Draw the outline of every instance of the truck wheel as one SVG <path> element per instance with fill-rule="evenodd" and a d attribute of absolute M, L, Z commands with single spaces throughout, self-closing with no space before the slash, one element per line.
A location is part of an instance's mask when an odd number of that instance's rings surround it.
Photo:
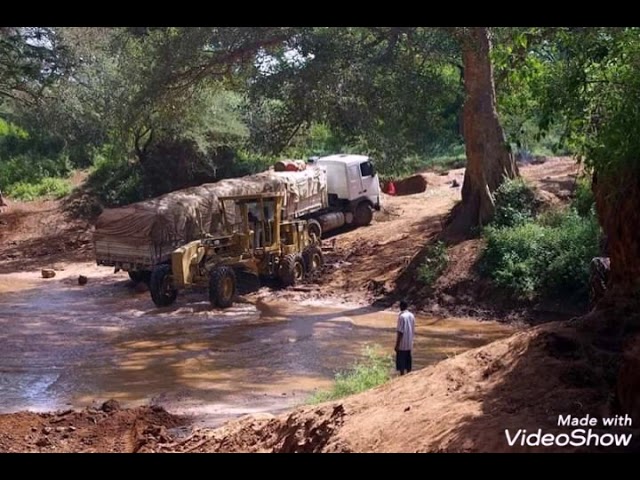
<path fill-rule="evenodd" d="M 128 273 L 129 277 L 135 284 L 144 283 L 149 284 L 152 272 L 148 271 L 129 271 Z"/>
<path fill-rule="evenodd" d="M 151 274 L 150 278 L 149 287 L 152 299 L 156 306 L 161 307 L 165 307 L 174 303 L 177 297 L 177 290 L 172 286 L 171 269 L 170 265 L 160 265 L 155 268 Z"/>
<path fill-rule="evenodd" d="M 366 226 L 370 225 L 373 219 L 373 209 L 369 203 L 363 202 L 358 205 L 354 213 L 354 224 L 359 227 Z"/>
<path fill-rule="evenodd" d="M 322 268 L 324 264 L 324 260 L 323 256 L 322 251 L 319 247 L 314 245 L 307 248 L 303 253 L 303 257 L 306 268 L 307 273 L 312 273 Z"/>
<path fill-rule="evenodd" d="M 209 298 L 212 305 L 219 308 L 228 308 L 232 306 L 236 293 L 236 276 L 233 268 L 226 266 L 222 266 L 215 269 L 210 275 L 209 290 Z"/>
<path fill-rule="evenodd" d="M 301 255 L 295 254 L 291 254 L 284 257 L 281 262 L 279 272 L 279 277 L 284 287 L 294 286 L 304 279 L 305 273 L 305 264 Z"/>
<path fill-rule="evenodd" d="M 309 236 L 312 240 L 316 241 L 320 241 L 322 236 L 322 227 L 320 223 L 316 220 L 309 220 L 308 222 L 307 229 Z M 313 239 L 314 235 L 315 236 L 315 240 Z"/>

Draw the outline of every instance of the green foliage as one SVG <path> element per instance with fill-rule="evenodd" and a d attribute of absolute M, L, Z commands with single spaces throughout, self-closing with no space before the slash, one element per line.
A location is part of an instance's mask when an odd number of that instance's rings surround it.
<path fill-rule="evenodd" d="M 263 172 L 276 163 L 278 159 L 272 156 L 256 153 L 249 150 L 239 149 L 235 154 L 234 160 L 230 163 L 228 173 L 226 173 L 227 178 L 241 177 L 242 176 Z"/>
<path fill-rule="evenodd" d="M 292 158 L 303 159 L 315 156 L 325 156 L 338 153 L 350 153 L 353 149 L 345 145 L 340 137 L 333 132 L 329 125 L 322 123 L 312 123 L 309 128 L 301 129 L 290 142 L 290 146 L 283 150 L 282 156 Z"/>
<path fill-rule="evenodd" d="M 572 206 L 580 216 L 587 217 L 595 211 L 595 200 L 592 189 L 592 182 L 590 178 L 586 177 L 581 177 L 577 183 L 572 202 Z"/>
<path fill-rule="evenodd" d="M 457 143 L 446 146 L 437 145 L 430 149 L 427 153 L 410 155 L 401 161 L 388 161 L 384 158 L 376 162 L 377 168 L 383 180 L 395 180 L 415 174 L 417 172 L 431 171 L 441 174 L 454 169 L 464 168 L 466 165 L 466 156 L 464 144 Z"/>
<path fill-rule="evenodd" d="M 591 259 L 598 254 L 600 231 L 598 223 L 594 215 L 583 217 L 571 209 L 559 214 L 548 215 L 536 221 L 530 221 L 506 228 L 488 227 L 484 233 L 487 244 L 481 263 L 481 271 L 490 278 L 499 287 L 519 298 L 530 300 L 543 297 L 560 297 L 564 295 L 573 295 L 585 299 L 588 292 L 589 268 Z"/>
<path fill-rule="evenodd" d="M 443 274 L 447 267 L 449 262 L 449 258 L 447 252 L 447 248 L 445 244 L 441 242 L 438 242 L 428 247 L 425 253 L 425 258 L 419 267 L 417 273 L 419 281 L 426 286 L 431 287 L 439 277 Z"/>
<path fill-rule="evenodd" d="M 504 182 L 498 189 L 495 194 L 495 214 L 491 224 L 497 227 L 511 227 L 524 224 L 532 219 L 536 212 L 535 203 L 535 194 L 529 185 L 523 179 L 515 179 Z"/>
<path fill-rule="evenodd" d="M 9 197 L 17 200 L 26 201 L 31 201 L 46 197 L 60 199 L 68 195 L 72 190 L 69 181 L 64 179 L 46 177 L 39 180 L 35 183 L 20 182 L 9 185 L 4 192 Z"/>
<path fill-rule="evenodd" d="M 314 394 L 308 401 L 309 404 L 317 404 L 340 399 L 375 388 L 389 381 L 391 377 L 391 373 L 393 365 L 391 356 L 379 353 L 380 347 L 376 348 L 366 347 L 363 353 L 363 359 L 355 364 L 351 369 L 337 374 L 333 388 L 329 391 L 324 391 Z"/>
<path fill-rule="evenodd" d="M 32 100 L 41 97 L 48 87 L 62 75 L 68 71 L 69 66 L 64 48 L 60 46 L 56 40 L 55 31 L 50 27 L 0 27 L 0 105 L 7 99 L 18 101 Z"/>
<path fill-rule="evenodd" d="M 499 27 L 494 29 L 495 38 L 492 59 L 494 68 L 499 110 L 503 127 L 514 152 L 524 159 L 534 156 L 568 155 L 571 151 L 565 144 L 566 125 L 543 112 L 544 93 L 556 60 L 550 53 L 555 45 L 545 39 L 552 34 L 551 29 L 538 27 Z"/>
<path fill-rule="evenodd" d="M 451 170 L 458 169 L 466 167 L 467 161 L 465 146 L 463 143 L 457 143 L 452 145 L 447 148 L 437 148 L 434 152 L 434 154 L 426 158 L 424 164 L 425 169 L 434 171 L 437 173 L 445 173 Z M 418 170 L 414 170 L 412 173 Z"/>
<path fill-rule="evenodd" d="M 56 158 L 50 158 L 35 156 L 23 155 L 19 155 L 6 160 L 0 159 L 0 190 L 8 189 L 12 185 L 18 183 L 36 183 L 45 178 L 66 177 L 72 170 L 67 157 L 63 156 Z"/>
<path fill-rule="evenodd" d="M 271 127 L 261 129 L 279 137 L 269 145 L 284 147 L 315 122 L 329 127 L 341 151 L 367 152 L 389 173 L 401 167 L 404 159 L 412 155 L 425 155 L 437 142 L 454 143 L 460 140 L 458 125 L 463 96 L 459 70 L 445 60 L 455 49 L 450 38 L 438 29 L 417 27 L 349 27 L 336 29 L 331 27 L 308 27 L 294 41 L 297 55 L 272 56 L 268 70 L 256 75 L 250 89 L 251 99 L 258 105 L 268 105 L 278 114 L 272 116 Z M 275 148 L 268 153 L 279 153 L 283 151 Z M 402 34 L 405 29 L 410 31 L 411 36 Z"/>
<path fill-rule="evenodd" d="M 1 118 L 0 119 L 0 139 L 3 139 L 4 142 L 11 138 L 16 139 L 25 139 L 29 137 L 28 132 L 21 128 Z"/>
<path fill-rule="evenodd" d="M 150 151 L 150 156 L 153 160 L 145 167 L 137 162 L 123 159 L 118 149 L 105 147 L 96 155 L 88 182 L 89 188 L 98 198 L 103 205 L 109 207 L 126 205 L 161 195 L 174 190 L 216 181 L 225 178 L 239 177 L 264 171 L 277 160 L 272 157 L 256 154 L 243 150 L 234 151 L 222 148 L 217 155 L 214 151 L 208 156 L 202 156 L 194 142 L 186 142 L 159 145 Z"/>
<path fill-rule="evenodd" d="M 0 119 L 0 189 L 7 192 L 12 191 L 24 198 L 32 196 L 40 196 L 39 192 L 50 193 L 46 190 L 52 186 L 50 178 L 65 177 L 71 172 L 73 167 L 60 142 L 48 136 L 30 135 L 26 130 L 4 119 Z M 29 183 L 33 186 L 29 192 Z"/>
<path fill-rule="evenodd" d="M 132 203 L 145 199 L 141 168 L 137 164 L 121 160 L 111 158 L 107 155 L 101 154 L 96 157 L 94 168 L 93 168 L 88 180 L 88 185 L 91 190 L 100 200 L 104 205 L 110 207 L 126 205 Z"/>
<path fill-rule="evenodd" d="M 640 122 L 640 112 L 637 107 L 640 99 L 640 29 L 636 27 L 557 27 L 544 48 L 549 67 L 541 94 L 541 109 L 542 125 L 546 126 L 552 118 L 561 118 L 566 126 L 568 143 L 583 157 L 588 167 L 595 168 L 601 175 L 614 175 L 622 171 L 640 172 L 640 138 L 633 133 Z"/>

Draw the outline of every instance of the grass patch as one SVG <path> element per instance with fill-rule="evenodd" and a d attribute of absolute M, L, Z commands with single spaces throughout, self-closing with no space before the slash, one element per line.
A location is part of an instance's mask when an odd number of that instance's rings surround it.
<path fill-rule="evenodd" d="M 31 201 L 47 197 L 58 199 L 68 196 L 72 189 L 70 182 L 66 179 L 60 178 L 45 177 L 33 183 L 24 182 L 20 182 L 9 185 L 6 189 L 6 196 L 21 201 Z"/>
<path fill-rule="evenodd" d="M 428 247 L 425 258 L 422 263 L 418 268 L 417 273 L 418 278 L 421 283 L 426 286 L 431 287 L 444 272 L 449 264 L 449 259 L 446 246 L 443 242 L 438 242 Z"/>
<path fill-rule="evenodd" d="M 383 181 L 396 181 L 402 178 L 413 175 L 419 172 L 431 171 L 440 174 L 444 174 L 452 170 L 466 167 L 467 161 L 465 148 L 463 144 L 439 148 L 435 150 L 429 155 L 414 155 L 404 158 L 393 159 L 395 161 L 377 161 L 377 165 Z"/>
<path fill-rule="evenodd" d="M 388 382 L 391 378 L 391 374 L 393 366 L 392 356 L 380 353 L 381 347 L 366 347 L 363 353 L 363 358 L 347 371 L 338 373 L 335 378 L 334 385 L 331 390 L 317 392 L 308 399 L 307 404 L 317 404 L 336 400 L 369 390 Z"/>
<path fill-rule="evenodd" d="M 425 160 L 423 169 L 431 170 L 439 174 L 446 173 L 449 171 L 466 167 L 467 161 L 466 151 L 463 143 L 452 147 L 447 151 Z"/>

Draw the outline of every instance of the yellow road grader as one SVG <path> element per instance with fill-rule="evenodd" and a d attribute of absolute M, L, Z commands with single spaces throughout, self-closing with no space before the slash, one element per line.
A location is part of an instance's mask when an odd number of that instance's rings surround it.
<path fill-rule="evenodd" d="M 238 278 L 248 273 L 262 279 L 276 279 L 284 286 L 294 286 L 323 265 L 323 256 L 318 239 L 310 234 L 306 220 L 283 220 L 283 210 L 284 194 L 264 193 L 263 194 L 236 196 L 220 198 L 220 211 L 215 220 L 219 227 L 217 233 L 189 243 L 173 251 L 169 262 L 156 266 L 152 272 L 149 287 L 153 302 L 159 307 L 165 307 L 174 303 L 179 291 L 194 286 L 208 286 L 210 303 L 215 307 L 224 309 L 232 306 L 238 290 Z"/>

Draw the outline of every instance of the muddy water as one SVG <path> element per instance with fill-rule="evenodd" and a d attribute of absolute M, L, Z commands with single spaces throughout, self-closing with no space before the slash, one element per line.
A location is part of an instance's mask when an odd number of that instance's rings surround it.
<path fill-rule="evenodd" d="M 361 354 L 365 345 L 379 345 L 392 352 L 396 314 L 359 307 L 340 307 L 323 304 L 289 305 L 262 303 L 242 303 L 225 312 L 211 310 L 204 291 L 181 296 L 174 308 L 155 309 L 147 293 L 136 293 L 125 278 L 87 265 L 65 270 L 54 280 L 39 279 L 34 275 L 0 275 L 0 412 L 81 407 L 113 397 L 130 406 L 152 402 L 163 405 L 176 412 L 198 414 L 210 424 L 238 414 L 283 409 L 301 402 L 315 389 L 329 387 L 336 371 L 349 367 Z M 418 318 L 414 364 L 419 368 L 510 334 L 511 330 L 498 324 L 455 318 L 442 321 Z M 76 286 L 77 269 L 92 275 L 87 287 Z"/>

